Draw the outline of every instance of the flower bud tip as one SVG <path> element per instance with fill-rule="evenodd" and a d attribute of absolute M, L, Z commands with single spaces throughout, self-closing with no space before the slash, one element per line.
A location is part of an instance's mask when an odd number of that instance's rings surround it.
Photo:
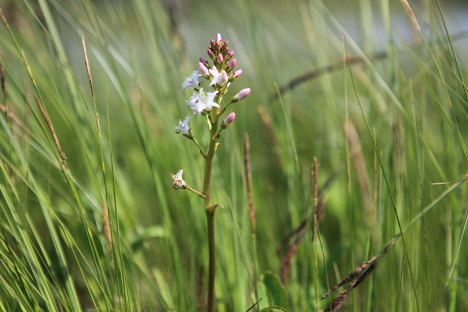
<path fill-rule="evenodd" d="M 236 114 L 233 112 L 232 112 L 229 114 L 228 115 L 224 121 L 224 123 L 226 126 L 230 124 L 235 120 Z"/>
<path fill-rule="evenodd" d="M 209 75 L 209 71 L 206 66 L 205 66 L 203 62 L 199 62 L 198 67 L 200 71 L 204 76 L 208 76 Z"/>
<path fill-rule="evenodd" d="M 235 67 L 237 62 L 236 59 L 233 59 L 229 61 L 228 64 L 229 69 L 231 69 L 231 70 Z"/>
<path fill-rule="evenodd" d="M 250 88 L 244 88 L 246 89 L 242 89 L 238 94 L 236 94 L 234 98 L 238 98 L 236 99 L 241 100 L 248 96 L 250 94 L 251 90 Z"/>

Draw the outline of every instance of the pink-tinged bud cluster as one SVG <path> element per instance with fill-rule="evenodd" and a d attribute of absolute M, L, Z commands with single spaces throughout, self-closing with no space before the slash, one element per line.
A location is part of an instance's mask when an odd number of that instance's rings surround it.
<path fill-rule="evenodd" d="M 234 112 L 231 112 L 224 120 L 221 126 L 223 128 L 221 129 L 225 129 L 235 120 L 236 114 Z"/>
<path fill-rule="evenodd" d="M 210 45 L 207 50 L 208 55 L 213 62 L 216 68 L 220 71 L 225 69 L 229 75 L 232 68 L 227 65 L 231 60 L 235 52 L 229 50 L 229 41 L 222 41 L 222 36 L 218 33 L 216 36 L 216 40 L 210 40 Z M 207 66 L 207 64 L 204 65 Z"/>

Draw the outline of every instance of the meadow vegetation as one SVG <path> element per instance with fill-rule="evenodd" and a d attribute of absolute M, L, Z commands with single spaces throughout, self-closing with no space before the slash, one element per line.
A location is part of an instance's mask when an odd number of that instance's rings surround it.
<path fill-rule="evenodd" d="M 468 311 L 468 247 L 466 237 L 468 214 L 467 162 L 468 98 L 465 34 L 447 28 L 444 3 L 433 1 L 352 0 L 357 33 L 350 33 L 326 1 L 142 1 L 0 0 L 3 23 L 0 28 L 0 311 L 204 311 L 207 305 L 208 257 L 205 208 L 201 199 L 187 191 L 173 190 L 170 173 L 182 169 L 192 188 L 203 189 L 204 161 L 192 142 L 175 133 L 176 124 L 186 116 L 187 90 L 180 94 L 181 84 L 205 53 L 209 41 L 219 32 L 228 40 L 243 73 L 226 97 L 248 87 L 252 89 L 250 96 L 228 107 L 237 117 L 225 132 L 213 163 L 212 202 L 221 204 L 214 219 L 216 238 L 215 311 Z M 207 126 L 202 117 L 190 123 L 198 134 Z M 210 139 L 200 135 L 200 146 L 207 147 Z M 383 27 L 377 34 L 374 30 L 376 20 Z"/>

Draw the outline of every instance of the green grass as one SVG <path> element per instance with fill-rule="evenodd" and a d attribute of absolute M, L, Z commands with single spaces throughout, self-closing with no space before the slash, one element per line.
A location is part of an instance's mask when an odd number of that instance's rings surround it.
<path fill-rule="evenodd" d="M 179 14 L 178 36 L 171 27 L 169 14 L 161 1 L 120 1 L 1 0 L 0 5 L 10 25 L 0 27 L 0 63 L 4 72 L 6 94 L 1 93 L 0 138 L 0 311 L 203 311 L 207 274 L 208 254 L 204 203 L 192 193 L 172 190 L 170 174 L 184 167 L 184 178 L 193 188 L 203 188 L 203 161 L 193 144 L 173 131 L 178 120 L 187 114 L 185 103 L 190 91 L 179 93 L 181 82 L 195 67 L 217 31 L 229 42 L 244 73 L 231 87 L 234 91 L 250 86 L 252 95 L 231 107 L 238 117 L 225 133 L 214 163 L 212 197 L 224 206 L 216 214 L 217 249 L 216 311 L 245 311 L 261 298 L 254 310 L 278 303 L 289 311 L 312 311 L 325 309 L 332 300 L 320 300 L 321 296 L 372 256 L 381 254 L 376 269 L 344 300 L 343 311 L 459 311 L 468 310 L 468 247 L 466 240 L 468 189 L 466 185 L 468 123 L 467 72 L 463 36 L 454 36 L 446 25 L 445 6 L 429 1 L 410 3 L 423 32 L 415 31 L 401 1 L 354 1 L 353 21 L 359 30 L 359 41 L 342 25 L 338 8 L 321 1 L 228 1 L 188 3 Z M 319 188 L 334 173 L 337 177 L 318 199 L 327 198 L 323 217 L 309 223 L 292 261 L 283 288 L 276 281 L 285 252 L 275 253 L 286 236 L 314 211 L 313 157 L 317 157 Z M 257 234 L 251 235 L 244 175 L 243 136 L 249 134 L 253 200 L 256 211 Z M 361 57 L 358 63 L 340 65 L 275 98 L 278 88 L 305 72 L 336 63 L 350 56 Z M 372 59 L 381 39 L 371 30 L 374 20 L 383 21 L 385 37 L 384 58 Z M 86 41 L 95 94 L 89 86 L 81 41 Z M 111 248 L 106 236 L 103 206 L 107 208 L 112 239 Z M 202 134 L 206 125 L 200 118 L 193 123 L 196 133 Z M 408 25 L 396 24 L 396 16 L 408 19 Z M 356 130 L 354 139 L 345 123 Z M 411 36 L 403 35 L 409 26 Z"/>

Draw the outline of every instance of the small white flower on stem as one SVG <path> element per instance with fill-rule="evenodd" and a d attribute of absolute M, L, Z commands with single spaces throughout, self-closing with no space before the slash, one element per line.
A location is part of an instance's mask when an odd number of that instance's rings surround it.
<path fill-rule="evenodd" d="M 189 131 L 190 131 L 189 125 L 189 121 L 194 117 L 192 116 L 187 116 L 183 121 L 179 121 L 179 122 L 178 126 L 175 127 L 175 131 L 177 134 L 190 135 Z"/>
<path fill-rule="evenodd" d="M 194 114 L 200 114 L 204 111 L 208 111 L 213 107 L 221 107 L 216 102 L 215 104 L 214 99 L 218 91 L 210 92 L 205 92 L 202 88 L 198 93 L 194 93 L 191 98 L 188 102 L 187 104 L 192 110 Z"/>
<path fill-rule="evenodd" d="M 191 75 L 187 77 L 183 83 L 182 84 L 182 88 L 180 92 L 181 92 L 186 88 L 188 87 L 199 88 L 199 80 L 198 82 L 199 73 L 196 69 L 195 71 L 193 71 Z"/>
<path fill-rule="evenodd" d="M 172 185 L 174 189 L 186 189 L 187 187 L 186 182 L 183 180 L 182 175 L 184 170 L 182 169 L 175 174 L 175 175 L 171 173 L 171 176 L 173 180 Z"/>
<path fill-rule="evenodd" d="M 210 86 L 215 85 L 223 85 L 227 82 L 228 78 L 228 77 L 225 71 L 223 69 L 220 73 L 218 70 L 214 65 L 209 71 L 212 76 L 213 76 Z"/>

